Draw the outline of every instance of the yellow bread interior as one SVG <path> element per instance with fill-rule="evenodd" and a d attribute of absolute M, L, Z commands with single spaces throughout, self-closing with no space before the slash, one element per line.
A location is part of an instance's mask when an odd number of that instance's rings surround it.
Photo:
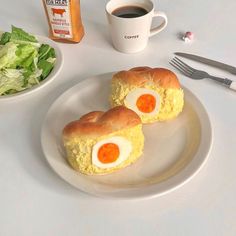
<path fill-rule="evenodd" d="M 142 153 L 144 144 L 144 138 L 142 130 L 142 124 L 136 126 L 118 131 L 105 136 L 105 135 L 98 138 L 86 137 L 85 136 L 70 138 L 64 138 L 64 145 L 66 150 L 67 156 L 68 161 L 73 168 L 78 171 L 84 174 L 90 175 L 97 174 L 102 174 L 111 173 L 115 171 L 125 167 L 135 162 L 139 157 Z M 92 164 L 92 150 L 94 145 L 99 141 L 113 136 L 121 136 L 129 140 L 132 144 L 132 150 L 128 158 L 123 162 L 115 167 L 103 169 L 96 166 Z"/>
<path fill-rule="evenodd" d="M 150 89 L 155 91 L 160 95 L 161 101 L 160 107 L 158 113 L 152 116 L 144 115 L 140 115 L 140 117 L 143 123 L 151 123 L 157 121 L 163 121 L 171 119 L 176 117 L 182 111 L 184 104 L 184 94 L 182 89 L 180 87 L 179 89 L 173 88 L 167 89 L 158 87 L 151 82 L 149 83 L 144 85 L 142 88 Z M 110 103 L 112 107 L 119 106 L 117 105 L 122 105 L 126 106 L 125 101 L 125 99 L 128 94 L 128 93 L 137 88 L 136 86 L 133 86 L 122 82 L 118 80 L 112 80 L 111 88 Z M 131 107 L 128 108 L 132 109 Z"/>

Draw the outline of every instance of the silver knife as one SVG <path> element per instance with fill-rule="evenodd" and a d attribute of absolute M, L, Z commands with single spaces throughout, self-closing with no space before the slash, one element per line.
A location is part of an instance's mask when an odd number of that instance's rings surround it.
<path fill-rule="evenodd" d="M 191 54 L 184 53 L 178 52 L 176 52 L 173 54 L 183 57 L 196 61 L 209 65 L 219 68 L 223 70 L 225 70 L 231 73 L 236 75 L 236 67 L 234 67 L 230 65 L 228 65 L 224 63 L 209 59 L 199 56 Z"/>

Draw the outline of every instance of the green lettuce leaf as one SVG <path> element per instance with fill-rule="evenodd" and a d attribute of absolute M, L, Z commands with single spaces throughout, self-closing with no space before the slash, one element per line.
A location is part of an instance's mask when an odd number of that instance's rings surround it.
<path fill-rule="evenodd" d="M 24 86 L 24 81 L 23 70 L 11 69 L 5 69 L 0 71 L 0 95 L 5 94 L 9 94 L 13 93 L 17 91 L 20 91 L 24 89 L 23 84 Z"/>
<path fill-rule="evenodd" d="M 32 87 L 32 85 L 38 84 L 40 83 L 40 79 L 42 74 L 42 69 L 38 69 L 38 68 L 32 73 L 31 74 L 28 78 L 28 83 L 27 87 Z"/>
<path fill-rule="evenodd" d="M 47 44 L 42 44 L 40 48 L 39 49 L 39 60 L 46 60 L 50 57 L 54 58 L 56 57 L 54 48 L 53 48 Z"/>
<path fill-rule="evenodd" d="M 11 33 L 7 32 L 4 32 L 1 37 L 0 44 L 3 45 L 4 45 L 9 42 L 11 37 Z"/>
<path fill-rule="evenodd" d="M 42 69 L 42 75 L 40 76 L 40 80 L 42 80 L 46 78 L 49 74 L 53 68 L 54 66 L 54 64 L 49 62 L 46 60 L 40 60 L 38 63 L 38 68 L 41 69 Z"/>
<path fill-rule="evenodd" d="M 17 45 L 11 42 L 9 42 L 2 46 L 1 45 L 0 52 L 0 69 L 9 67 L 15 62 L 17 58 L 16 53 L 17 49 Z"/>
<path fill-rule="evenodd" d="M 13 64 L 12 62 L 11 68 L 12 67 L 13 68 L 19 68 L 17 67 L 24 68 L 30 68 L 31 65 L 34 61 L 34 57 L 35 59 L 38 55 L 37 49 L 33 46 L 30 44 L 22 44 L 17 46 L 16 55 L 17 57 Z"/>
<path fill-rule="evenodd" d="M 14 26 L 12 26 L 12 30 L 11 34 L 10 41 L 18 44 L 30 44 L 36 47 L 40 47 L 40 43 L 38 41 L 35 37 L 35 36 L 29 34 L 20 28 L 18 28 Z"/>

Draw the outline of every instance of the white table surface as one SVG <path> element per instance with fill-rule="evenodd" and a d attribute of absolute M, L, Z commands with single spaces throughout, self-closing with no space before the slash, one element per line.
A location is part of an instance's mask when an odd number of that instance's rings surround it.
<path fill-rule="evenodd" d="M 65 44 L 60 44 L 65 60 L 63 68 L 57 79 L 43 89 L 30 96 L 14 101 L 0 103 L 0 236 L 15 236 L 42 235 L 46 236 L 83 235 L 165 235 L 202 235 L 236 235 L 236 117 L 236 92 L 231 91 L 209 80 L 193 81 L 179 74 L 181 83 L 190 89 L 200 100 L 205 106 L 211 119 L 214 135 L 213 145 L 208 162 L 196 176 L 189 182 L 171 193 L 154 199 L 133 201 L 111 200 L 97 198 L 81 192 L 64 181 L 53 172 L 47 163 L 42 152 L 40 144 L 40 133 L 42 120 L 53 101 L 64 91 L 78 82 L 94 75 L 144 65 L 171 68 L 168 63 L 175 51 L 184 51 L 205 56 L 231 64 L 236 66 L 236 23 L 235 16 L 236 0 L 181 0 L 177 1 L 169 0 L 161 0 L 155 3 L 159 10 L 165 11 L 169 19 L 168 27 L 158 35 L 151 38 L 147 48 L 140 53 L 128 55 L 117 52 L 111 46 L 104 9 L 107 1 L 81 0 L 82 16 L 86 34 L 81 43 L 73 45 Z M 20 0 L 22 1 L 10 0 L 1 4 L 0 15 L 0 30 L 9 30 L 12 24 L 33 33 L 46 36 L 48 28 L 41 1 Z M 195 66 L 204 69 L 213 74 L 230 78 L 236 82 L 236 76 L 230 74 L 208 66 L 202 66 L 194 61 L 190 63 Z M 189 30 L 194 31 L 195 39 L 192 44 L 187 44 L 180 40 L 179 34 Z"/>

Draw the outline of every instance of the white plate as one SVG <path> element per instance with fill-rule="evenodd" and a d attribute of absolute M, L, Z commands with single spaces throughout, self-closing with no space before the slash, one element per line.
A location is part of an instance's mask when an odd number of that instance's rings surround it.
<path fill-rule="evenodd" d="M 56 77 L 59 73 L 62 67 L 63 63 L 63 58 L 62 53 L 57 43 L 46 37 L 40 36 L 36 36 L 37 40 L 41 43 L 49 44 L 49 45 L 55 49 L 56 57 L 56 62 L 50 74 L 42 81 L 38 85 L 34 85 L 32 88 L 26 89 L 22 91 L 12 94 L 8 95 L 0 96 L 0 101 L 4 100 L 4 101 L 8 100 L 17 99 L 20 97 L 31 94 L 36 91 L 40 89 L 41 89 L 48 84 L 54 79 L 56 78 Z"/>
<path fill-rule="evenodd" d="M 183 184 L 193 176 L 206 161 L 212 142 L 212 133 L 211 126 L 208 115 L 203 106 L 197 98 L 188 89 L 184 88 L 185 98 L 185 104 L 183 112 L 175 119 L 170 121 L 146 125 L 143 127 L 145 138 L 145 142 L 144 153 L 137 162 L 130 166 L 114 173 L 102 176 L 86 176 L 75 171 L 68 165 L 62 143 L 61 135 L 63 127 L 72 120 L 76 120 L 82 115 L 88 112 L 96 110 L 105 110 L 109 109 L 108 99 L 109 89 L 109 85 L 112 74 L 103 74 L 79 83 L 62 94 L 54 103 L 49 110 L 43 123 L 41 137 L 42 147 L 47 160 L 56 173 L 69 183 L 82 191 L 101 197 L 118 198 L 137 198 L 152 197 L 164 194 Z"/>

